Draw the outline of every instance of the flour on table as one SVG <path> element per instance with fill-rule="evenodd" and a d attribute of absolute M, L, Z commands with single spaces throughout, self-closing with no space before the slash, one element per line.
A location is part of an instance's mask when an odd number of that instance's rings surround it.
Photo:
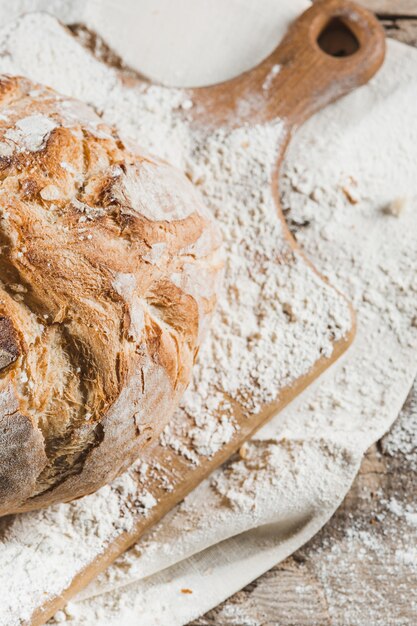
<path fill-rule="evenodd" d="M 73 603 L 56 620 L 96 626 L 112 609 L 115 624 L 130 623 L 146 609 L 159 624 L 186 623 L 194 613 L 206 610 L 242 581 L 235 570 L 215 595 L 187 594 L 187 608 L 175 595 L 175 563 L 187 557 L 191 566 L 194 554 L 223 540 L 222 553 L 236 534 L 269 523 L 279 523 L 296 538 L 292 547 L 305 541 L 325 522 L 350 486 L 364 448 L 387 428 L 412 376 L 415 335 L 411 324 L 413 293 L 413 211 L 405 210 L 395 220 L 380 209 L 395 198 L 377 193 L 365 163 L 358 160 L 357 146 L 363 132 L 359 122 L 364 103 L 358 103 L 359 132 L 346 133 L 343 155 L 321 164 L 322 170 L 309 175 L 313 150 L 319 163 L 330 133 L 312 133 L 288 166 L 282 189 L 290 209 L 289 222 L 322 271 L 353 299 L 360 312 L 360 331 L 353 363 L 347 358 L 300 406 L 289 409 L 263 433 L 266 441 L 255 442 L 194 492 L 85 593 L 84 598 L 108 590 L 112 581 L 131 587 L 80 606 Z M 190 107 L 187 93 L 153 86 L 145 92 L 123 86 L 116 71 L 96 60 L 50 17 L 33 15 L 8 26 L 0 35 L 0 71 L 21 73 L 92 104 L 108 122 L 115 123 L 124 137 L 131 137 L 144 147 L 184 169 L 200 189 L 224 230 L 228 263 L 225 272 L 225 290 L 212 333 L 202 351 L 195 378 L 170 429 L 163 434 L 166 447 L 176 449 L 194 465 L 217 452 L 235 433 L 231 407 L 236 400 L 253 413 L 295 378 L 307 372 L 317 358 L 331 356 L 333 342 L 347 335 L 352 320 L 345 300 L 323 282 L 284 241 L 282 226 L 271 218 L 274 207 L 269 181 L 279 141 L 283 140 L 285 130 L 280 123 L 200 137 L 191 135 L 183 119 Z M 74 504 L 9 520 L 8 567 L 2 567 L 1 626 L 18 624 L 21 614 L 17 605 L 10 605 L 10 590 L 18 586 L 26 612 L 64 588 L 76 573 L 119 532 L 114 524 L 125 497 L 114 485 Z M 42 551 L 37 581 L 22 579 L 17 557 L 35 571 L 22 546 L 42 515 L 51 515 L 47 525 L 39 524 L 37 530 L 48 549 Z M 146 489 L 146 475 L 164 473 L 159 469 L 143 463 L 126 475 L 130 485 L 144 486 L 131 506 L 146 514 L 155 506 L 155 495 Z M 403 147 L 389 156 L 395 197 L 405 194 L 400 187 L 406 173 Z M 332 109 L 321 116 L 321 125 L 341 128 L 356 115 L 341 105 L 339 118 L 331 119 Z M 75 536 L 69 511 L 77 511 L 89 533 Z M 372 346 L 384 341 L 381 362 L 376 364 Z M 141 577 L 159 575 L 160 586 L 141 584 Z M 128 527 L 136 510 L 128 507 L 122 522 Z M 283 553 L 270 549 L 263 559 L 283 559 Z M 404 79 L 412 64 L 403 64 L 396 73 Z M 167 491 L 174 487 L 168 476 L 161 477 Z M 166 594 L 170 612 L 160 617 Z M 386 138 L 382 135 L 377 156 L 384 152 Z M 370 86 L 370 101 L 384 91 L 382 82 L 375 96 Z M 101 537 L 100 546 L 90 539 L 90 533 Z M 91 519 L 89 506 L 102 512 Z M 51 526 L 61 530 L 48 540 Z M 405 255 L 401 240 L 406 240 L 409 250 Z M 380 164 L 386 177 L 387 159 Z M 392 350 L 398 358 L 395 362 L 387 353 Z M 199 574 L 197 565 L 186 574 Z M 157 572 L 165 566 L 167 578 Z M 341 162 L 349 171 L 340 172 Z M 411 178 L 406 187 L 414 189 Z"/>
<path fill-rule="evenodd" d="M 387 436 L 382 441 L 381 445 L 385 454 L 394 457 L 398 455 L 404 456 L 412 471 L 417 472 L 417 382 L 416 382 L 407 400 L 406 406 L 407 420 L 403 419 L 405 411 L 400 413 L 399 419 L 397 420 Z"/>
<path fill-rule="evenodd" d="M 98 61 L 50 16 L 31 14 L 6 26 L 0 36 L 0 72 L 23 74 L 91 104 L 107 122 L 115 124 L 125 141 L 138 141 L 145 151 L 154 152 L 182 168 L 200 190 L 209 208 L 214 212 L 223 231 L 226 251 L 224 290 L 209 336 L 196 365 L 193 382 L 174 418 L 163 434 L 161 444 L 181 454 L 193 466 L 214 454 L 232 438 L 238 428 L 233 416 L 235 402 L 247 413 L 258 413 L 264 404 L 276 400 L 281 390 L 308 373 L 318 359 L 331 357 L 334 343 L 345 338 L 351 329 L 352 321 L 348 302 L 324 281 L 288 243 L 282 222 L 278 218 L 270 183 L 280 144 L 286 132 L 280 120 L 269 125 L 210 133 L 191 133 L 183 114 L 190 109 L 190 99 L 185 91 L 154 86 L 147 89 L 126 87 L 115 70 Z M 91 521 L 87 514 L 86 524 L 92 524 L 101 539 L 101 546 L 94 544 L 79 557 L 84 541 L 79 535 L 77 549 L 66 560 L 65 573 L 56 574 L 68 544 L 64 539 L 53 549 L 42 555 L 42 575 L 36 581 L 28 580 L 19 598 L 28 611 L 65 587 L 74 575 L 116 536 L 110 526 L 113 519 L 116 523 L 115 509 L 110 509 L 105 523 L 98 518 Z M 117 485 L 89 497 L 105 510 L 109 489 L 117 501 L 125 499 L 124 523 L 128 527 L 134 515 L 146 515 L 157 503 L 157 497 L 133 467 L 126 479 L 138 485 L 139 494 L 123 493 Z M 54 122 L 33 116 L 17 122 L 11 138 L 24 149 L 39 150 Z M 0 622 L 10 626 L 18 617 L 18 608 L 7 604 L 8 590 L 16 585 L 14 576 L 21 577 L 19 568 L 13 567 L 11 555 L 2 571 L 4 597 Z M 19 549 L 18 535 L 23 532 L 20 519 L 11 522 L 9 536 L 15 536 L 15 544 L 8 541 L 5 550 Z M 153 468 L 152 483 L 166 492 L 174 490 L 171 476 L 155 479 L 158 468 Z M 87 110 L 80 105 L 65 110 L 68 117 L 81 115 L 90 123 Z M 192 292 L 184 274 L 172 278 L 186 292 Z M 65 508 L 56 509 L 70 527 L 72 519 L 63 517 Z M 152 262 L 158 264 L 158 250 L 153 250 Z M 83 500 L 80 515 L 84 518 L 87 505 Z M 47 526 L 39 525 L 38 533 L 47 532 Z M 25 517 L 29 525 L 38 517 Z M 100 133 L 96 123 L 91 132 Z M 206 245 L 203 236 L 198 245 Z M 198 286 L 204 294 L 205 284 Z M 51 508 L 48 515 L 58 514 Z"/>
<path fill-rule="evenodd" d="M 158 570 L 159 582 L 164 579 L 164 569 L 188 554 L 189 535 L 195 540 L 198 536 L 216 544 L 216 526 L 220 523 L 240 535 L 255 526 L 272 524 L 279 510 L 286 529 L 308 525 L 312 509 L 318 505 L 325 509 L 329 503 L 330 485 L 336 485 L 342 492 L 346 489 L 351 467 L 359 462 L 360 456 L 349 452 L 342 446 L 329 446 L 327 441 L 317 439 L 313 442 L 295 441 L 252 441 L 247 443 L 244 456 L 229 461 L 224 468 L 217 470 L 178 506 L 167 515 L 165 528 L 160 524 L 152 528 L 136 547 L 126 553 L 116 566 L 111 568 L 106 576 L 102 576 L 96 585 L 85 591 L 90 597 L 89 601 L 78 604 L 78 626 L 104 622 L 108 626 L 117 626 L 122 615 L 124 623 L 133 625 L 140 614 L 143 625 L 153 623 L 154 604 L 150 597 L 138 593 L 135 585 L 127 586 L 128 582 L 138 578 L 144 581 Z M 169 624 L 170 606 L 181 586 L 176 579 L 166 597 L 160 597 L 161 612 L 166 615 L 162 624 Z M 186 585 L 188 567 L 180 564 Z M 149 585 L 148 591 L 155 599 L 158 594 L 158 581 L 154 593 Z M 207 511 L 210 511 L 215 524 L 207 524 Z M 203 593 L 210 595 L 211 590 L 209 581 Z M 311 463 L 315 464 L 316 472 L 311 473 Z M 190 578 L 188 588 L 196 588 Z M 330 463 L 333 473 L 325 471 Z M 109 590 L 104 596 L 95 595 Z M 216 557 L 209 560 L 214 566 Z M 305 506 L 300 507 L 300 498 Z M 218 553 L 223 549 L 220 543 Z M 206 571 L 203 578 L 210 574 Z M 207 570 L 214 569 L 208 565 Z"/>
<path fill-rule="evenodd" d="M 254 441 L 224 468 L 202 485 L 98 579 L 79 597 L 79 609 L 84 612 L 86 626 L 95 625 L 106 614 L 112 626 L 122 615 L 125 622 L 149 626 L 183 624 L 202 614 L 287 556 L 308 539 L 324 524 L 348 489 L 364 451 L 392 425 L 416 374 L 417 223 L 417 190 L 415 172 L 417 137 L 414 102 L 417 97 L 416 51 L 388 41 L 388 57 L 380 74 L 368 85 L 315 117 L 295 138 L 280 181 L 287 221 L 317 267 L 351 299 L 358 314 L 357 339 L 345 357 L 302 397 L 258 432 L 263 441 Z M 385 451 L 396 456 L 406 453 L 409 464 L 415 463 L 417 445 L 414 409 L 406 423 L 397 424 L 381 443 Z M 352 522 L 349 532 L 349 555 L 356 559 L 364 541 L 372 554 L 389 555 L 382 536 L 376 536 L 366 519 L 366 527 Z M 349 564 L 334 541 L 323 548 L 322 570 L 327 589 L 343 598 L 344 588 L 337 592 L 339 572 Z M 415 509 L 393 498 L 382 504 L 381 531 L 385 519 L 403 517 L 414 530 Z M 415 568 L 413 548 L 402 536 L 389 575 L 395 576 L 400 567 Z M 352 624 L 357 624 L 360 606 L 345 597 L 346 611 Z M 311 488 L 315 477 L 327 496 L 323 501 L 316 490 L 312 507 L 305 490 Z M 406 196 L 407 202 L 395 216 L 384 208 Z M 195 591 L 186 601 L 175 591 L 185 584 Z M 276 461 L 285 449 L 291 456 L 291 462 Z M 300 516 L 285 517 L 292 505 Z M 259 463 L 259 455 L 269 455 L 267 464 Z M 222 499 L 218 506 L 212 506 L 216 495 Z M 269 497 L 271 508 L 263 508 Z M 383 555 L 380 568 L 387 567 Z M 287 494 L 282 510 L 281 498 Z M 333 481 L 338 467 L 338 480 Z"/>
<path fill-rule="evenodd" d="M 402 411 L 388 434 L 383 437 L 377 450 L 372 451 L 371 467 L 377 467 L 380 454 L 384 455 L 384 474 L 368 473 L 365 464 L 358 481 L 358 510 L 348 513 L 342 509 L 328 528 L 324 528 L 320 534 L 299 551 L 295 569 L 306 574 L 305 558 L 308 565 L 308 579 L 314 580 L 316 589 L 323 597 L 327 615 L 337 623 L 352 626 L 362 626 L 366 624 L 388 623 L 393 626 L 414 626 L 417 607 L 417 488 L 416 477 L 417 423 L 416 419 L 417 399 L 417 380 L 415 382 Z M 307 583 L 299 587 L 299 594 L 308 594 Z M 379 488 L 380 483 L 387 483 L 382 494 Z M 284 622 L 286 617 L 284 610 L 278 617 Z M 369 509 L 369 498 L 373 503 L 371 516 Z"/>
<path fill-rule="evenodd" d="M 133 479 L 136 469 L 135 465 L 130 471 L 119 478 L 110 486 L 106 486 L 101 489 L 98 496 L 88 496 L 74 503 L 58 505 L 29 514 L 0 518 L 0 548 L 2 567 L 2 573 L 8 571 L 9 581 L 3 580 L 0 589 L 0 624 L 7 626 L 19 623 L 16 616 L 19 615 L 21 620 L 29 620 L 33 609 L 33 598 L 37 598 L 38 602 L 47 597 L 44 581 L 48 580 L 49 593 L 59 592 L 69 585 L 73 577 L 71 572 L 66 570 L 64 565 L 68 554 L 71 554 L 81 568 L 86 565 L 102 550 L 103 542 L 116 537 L 122 532 L 130 530 L 137 515 L 146 515 L 156 503 L 150 494 L 138 492 L 137 482 Z M 18 572 L 24 572 L 24 579 L 17 594 L 12 590 L 16 589 Z M 52 552 L 55 558 L 49 558 Z"/>

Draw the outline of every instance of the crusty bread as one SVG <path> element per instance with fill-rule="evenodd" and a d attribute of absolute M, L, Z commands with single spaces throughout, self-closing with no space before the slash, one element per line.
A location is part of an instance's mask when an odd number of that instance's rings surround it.
<path fill-rule="evenodd" d="M 222 266 L 221 239 L 218 230 L 195 189 L 181 173 L 165 163 L 129 148 L 89 107 L 21 77 L 0 76 L 0 96 L 0 514 L 29 510 L 89 494 L 127 468 L 139 455 L 143 446 L 157 437 L 177 405 L 190 380 L 191 369 L 214 308 Z"/>

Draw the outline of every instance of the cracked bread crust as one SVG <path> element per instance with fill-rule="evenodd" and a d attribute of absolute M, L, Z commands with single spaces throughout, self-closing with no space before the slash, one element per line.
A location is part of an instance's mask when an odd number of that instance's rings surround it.
<path fill-rule="evenodd" d="M 2 75 L 0 81 L 0 515 L 33 509 L 83 496 L 112 480 L 138 457 L 143 446 L 158 437 L 190 381 L 192 367 L 216 304 L 222 266 L 221 235 L 196 190 L 180 172 L 163 162 L 126 146 L 117 134 L 86 105 L 23 78 Z"/>

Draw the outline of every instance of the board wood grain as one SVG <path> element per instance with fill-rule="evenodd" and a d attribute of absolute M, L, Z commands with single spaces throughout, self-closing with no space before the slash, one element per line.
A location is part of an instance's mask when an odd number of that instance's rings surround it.
<path fill-rule="evenodd" d="M 405 16 L 412 17 L 417 17 L 417 5 L 416 0 L 360 0 L 359 4 L 379 15 L 396 17 L 400 18 Z"/>

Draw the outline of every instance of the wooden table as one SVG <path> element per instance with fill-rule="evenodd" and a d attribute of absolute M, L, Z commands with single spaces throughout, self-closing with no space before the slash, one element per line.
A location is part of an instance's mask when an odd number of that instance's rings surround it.
<path fill-rule="evenodd" d="M 188 626 L 417 626 L 417 513 L 410 513 L 417 500 L 417 442 L 412 435 L 412 426 L 417 420 L 417 381 L 398 419 L 389 433 L 368 451 L 352 488 L 342 505 L 325 528 L 301 549 L 216 608 Z M 417 47 L 417 0 L 361 0 L 361 4 L 376 12 L 384 26 L 388 36 Z"/>

